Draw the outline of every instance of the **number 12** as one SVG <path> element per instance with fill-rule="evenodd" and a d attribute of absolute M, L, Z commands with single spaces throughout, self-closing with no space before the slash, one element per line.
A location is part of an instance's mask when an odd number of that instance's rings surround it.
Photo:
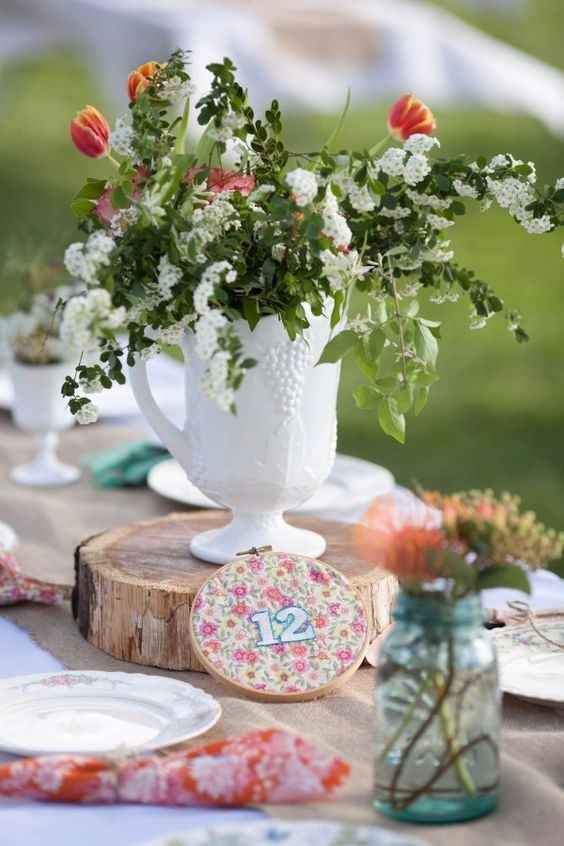
<path fill-rule="evenodd" d="M 261 610 L 252 615 L 250 619 L 257 627 L 260 637 L 257 646 L 269 646 L 284 643 L 315 639 L 315 632 L 306 611 L 298 606 L 289 606 L 278 610 L 272 618 L 269 610 Z M 280 624 L 285 625 L 279 637 L 276 637 L 273 629 L 272 620 Z"/>

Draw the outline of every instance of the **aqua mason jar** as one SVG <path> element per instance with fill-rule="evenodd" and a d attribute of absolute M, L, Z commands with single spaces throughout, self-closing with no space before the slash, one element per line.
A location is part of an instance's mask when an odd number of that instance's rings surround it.
<path fill-rule="evenodd" d="M 375 808 L 384 815 L 404 821 L 437 823 L 467 820 L 489 813 L 496 807 L 499 781 L 499 743 L 501 727 L 501 702 L 495 651 L 492 639 L 483 627 L 483 614 L 479 594 L 451 602 L 431 594 L 417 595 L 399 592 L 394 613 L 395 622 L 382 647 L 378 661 L 375 698 Z"/>

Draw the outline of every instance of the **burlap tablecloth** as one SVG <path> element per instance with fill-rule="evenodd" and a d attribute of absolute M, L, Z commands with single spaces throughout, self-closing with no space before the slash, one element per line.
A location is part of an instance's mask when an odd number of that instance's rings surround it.
<path fill-rule="evenodd" d="M 507 697 L 504 706 L 505 727 L 502 760 L 503 795 L 498 812 L 471 824 L 451 826 L 409 827 L 433 844 L 457 844 L 463 846 L 494 844 L 561 846 L 564 842 L 564 715 L 553 710 L 529 705 Z M 56 490 L 29 489 L 12 484 L 8 478 L 8 468 L 28 458 L 32 449 L 29 437 L 15 430 L 6 414 L 0 414 L 0 518 L 10 523 L 20 536 L 19 559 L 27 574 L 55 581 L 73 582 L 73 550 L 84 537 L 127 522 L 163 515 L 172 509 L 168 503 L 147 489 L 94 491 L 86 474 L 79 484 Z M 256 727 L 279 726 L 297 732 L 345 757 L 353 766 L 352 780 L 337 801 L 315 805 L 267 808 L 273 815 L 294 818 L 314 817 L 383 824 L 406 831 L 406 826 L 396 825 L 376 815 L 370 806 L 371 780 L 371 735 L 373 670 L 363 667 L 342 690 L 317 702 L 287 705 L 250 702 L 228 695 L 219 683 L 201 673 L 176 673 L 172 674 L 212 693 L 222 701 L 224 717 L 214 731 L 217 736 L 242 732 Z M 36 641 L 71 669 L 125 670 L 139 673 L 142 667 L 117 661 L 86 643 L 77 632 L 68 607 L 45 607 L 26 605 L 3 610 L 3 615 L 28 631 Z M 97 424 L 86 429 L 78 427 L 64 434 L 61 456 L 76 463 L 83 454 L 138 439 L 143 433 Z M 166 672 L 143 667 L 145 672 Z"/>

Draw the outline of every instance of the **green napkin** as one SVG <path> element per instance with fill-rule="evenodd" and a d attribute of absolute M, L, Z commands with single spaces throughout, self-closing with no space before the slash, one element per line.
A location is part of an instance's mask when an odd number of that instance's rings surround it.
<path fill-rule="evenodd" d="M 82 459 L 82 464 L 91 469 L 93 485 L 99 488 L 113 488 L 145 485 L 150 471 L 156 464 L 170 457 L 168 450 L 163 447 L 144 441 L 94 453 Z"/>

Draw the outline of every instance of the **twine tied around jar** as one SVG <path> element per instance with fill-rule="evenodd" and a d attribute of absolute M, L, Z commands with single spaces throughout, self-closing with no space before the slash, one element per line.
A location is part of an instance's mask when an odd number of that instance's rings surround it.
<path fill-rule="evenodd" d="M 507 604 L 515 613 L 514 618 L 517 623 L 524 623 L 528 622 L 537 635 L 543 640 L 559 649 L 564 650 L 564 643 L 560 641 L 556 641 L 547 636 L 539 629 L 535 623 L 535 614 L 528 603 L 522 600 L 510 600 Z"/>

